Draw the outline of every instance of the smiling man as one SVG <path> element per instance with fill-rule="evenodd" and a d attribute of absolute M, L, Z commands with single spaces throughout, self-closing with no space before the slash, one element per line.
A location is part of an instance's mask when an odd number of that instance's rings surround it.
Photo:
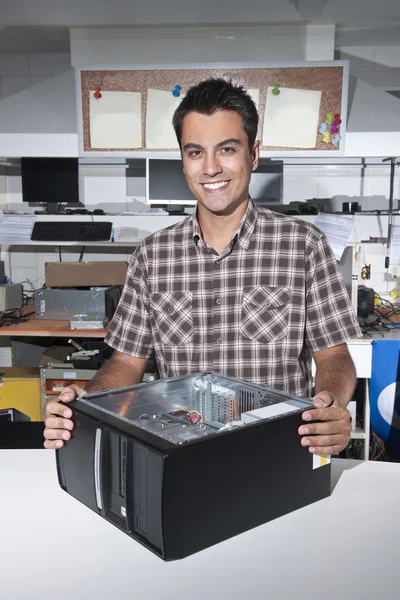
<path fill-rule="evenodd" d="M 331 454 L 345 448 L 350 438 L 350 417 L 346 407 L 353 393 L 356 379 L 354 367 L 346 345 L 346 341 L 361 334 L 335 259 L 324 235 L 309 223 L 256 206 L 249 197 L 250 178 L 259 161 L 258 114 L 252 99 L 242 88 L 222 79 L 210 79 L 190 89 L 175 112 L 173 123 L 180 146 L 187 183 L 198 202 L 195 214 L 145 239 L 132 256 L 122 297 L 105 341 L 116 350 L 113 356 L 97 373 L 86 390 L 97 391 L 141 382 L 149 355 L 154 349 L 160 374 L 163 378 L 210 370 L 259 383 L 304 397 L 310 397 L 312 390 L 311 362 L 314 357 L 316 368 L 313 422 L 309 410 L 303 414 L 304 423 L 299 430 L 301 444 L 314 454 Z M 71 437 L 71 410 L 54 401 L 47 404 L 45 448 L 58 448 Z M 72 386 L 64 389 L 61 397 L 64 402 L 71 401 L 80 390 Z"/>
<path fill-rule="evenodd" d="M 203 240 L 220 253 L 228 245 L 231 235 L 246 212 L 249 196 L 249 187 L 251 172 L 257 168 L 259 157 L 259 142 L 255 142 L 250 152 L 248 137 L 244 130 L 241 116 L 236 112 L 219 110 L 210 115 L 190 111 L 183 120 L 180 139 L 185 175 L 189 188 L 198 201 L 197 216 L 203 232 Z"/>

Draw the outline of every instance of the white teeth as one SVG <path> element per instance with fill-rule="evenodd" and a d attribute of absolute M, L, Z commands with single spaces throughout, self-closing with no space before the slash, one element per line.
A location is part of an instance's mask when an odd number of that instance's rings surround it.
<path fill-rule="evenodd" d="M 225 186 L 229 182 L 225 181 L 220 182 L 206 184 L 203 184 L 205 188 L 210 189 L 218 189 Z"/>

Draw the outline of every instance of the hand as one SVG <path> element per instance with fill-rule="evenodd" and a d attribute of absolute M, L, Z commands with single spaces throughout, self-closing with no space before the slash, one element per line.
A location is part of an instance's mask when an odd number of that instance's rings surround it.
<path fill-rule="evenodd" d="M 46 403 L 45 417 L 44 420 L 45 425 L 44 434 L 45 439 L 44 446 L 47 449 L 57 449 L 63 447 L 65 441 L 69 440 L 71 435 L 70 431 L 73 429 L 74 425 L 71 419 L 72 415 L 72 410 L 59 403 L 58 399 L 64 402 L 70 402 L 78 396 L 85 394 L 84 390 L 77 385 L 73 384 L 64 388 L 57 400 L 51 400 Z"/>
<path fill-rule="evenodd" d="M 351 419 L 349 411 L 345 408 L 334 402 L 332 403 L 332 394 L 322 391 L 315 396 L 313 400 L 315 410 L 303 412 L 302 419 L 309 422 L 305 425 L 300 426 L 298 433 L 303 436 L 300 443 L 305 447 L 308 447 L 309 452 L 321 455 L 327 455 L 336 453 L 344 449 L 350 441 L 351 427 Z M 323 421 L 320 423 L 314 423 L 309 421 Z"/>

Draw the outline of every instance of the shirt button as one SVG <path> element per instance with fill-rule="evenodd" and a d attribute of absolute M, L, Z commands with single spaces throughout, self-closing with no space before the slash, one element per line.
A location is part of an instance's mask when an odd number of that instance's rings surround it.
<path fill-rule="evenodd" d="M 218 338 L 217 341 L 218 344 L 221 344 L 222 343 L 222 339 L 220 338 Z"/>
<path fill-rule="evenodd" d="M 168 313 L 171 314 L 175 311 L 174 310 L 173 307 L 169 307 L 168 309 Z"/>
<path fill-rule="evenodd" d="M 217 298 L 216 300 L 216 304 L 220 305 L 222 302 L 221 298 Z"/>

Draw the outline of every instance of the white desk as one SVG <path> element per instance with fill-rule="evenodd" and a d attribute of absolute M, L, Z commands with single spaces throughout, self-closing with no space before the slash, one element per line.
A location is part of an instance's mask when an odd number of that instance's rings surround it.
<path fill-rule="evenodd" d="M 56 480 L 55 459 L 53 451 L 4 451 L 0 452 L 0 560 L 1 578 L 0 597 L 5 600 L 243 600 L 355 600 L 381 598 L 392 600 L 399 599 L 398 558 L 400 543 L 400 464 L 364 462 L 334 460 L 334 481 L 344 468 L 354 467 L 342 473 L 331 497 L 252 530 L 181 561 L 166 563 L 62 491 Z"/>

